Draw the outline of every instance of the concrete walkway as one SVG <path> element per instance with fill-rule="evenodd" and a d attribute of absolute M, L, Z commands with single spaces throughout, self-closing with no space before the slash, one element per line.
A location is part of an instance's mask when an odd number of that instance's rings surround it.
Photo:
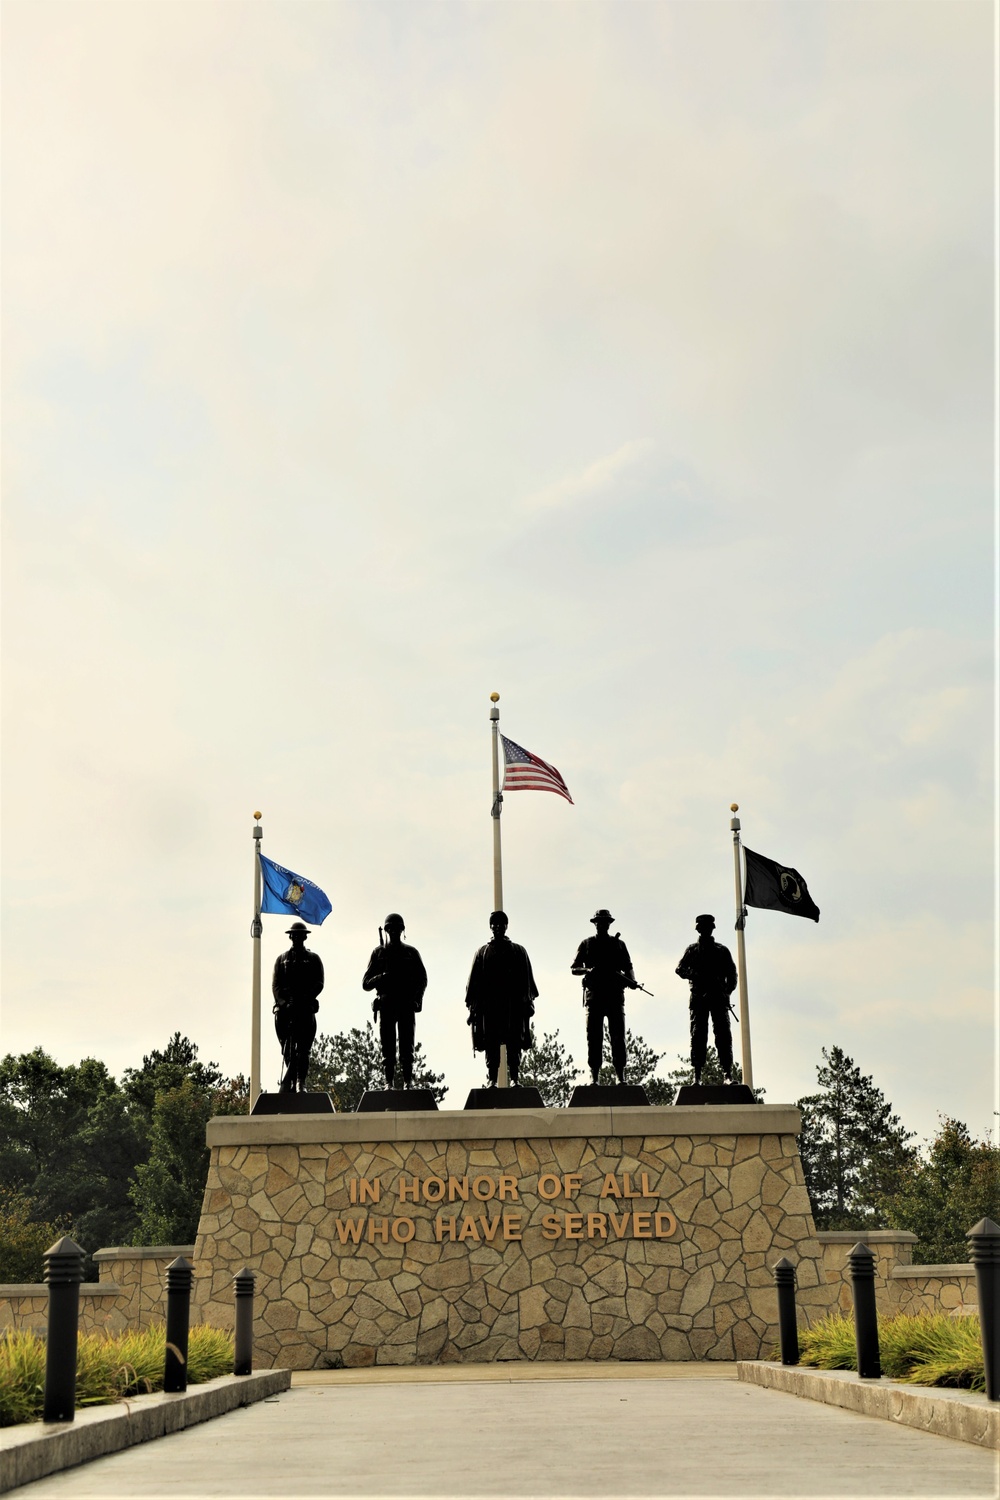
<path fill-rule="evenodd" d="M 634 1366 L 567 1379 L 567 1367 L 523 1365 L 456 1370 L 342 1372 L 298 1377 L 294 1389 L 257 1406 L 25 1487 L 16 1493 L 28 1500 L 62 1497 L 232 1497 L 236 1500 L 369 1497 L 569 1500 L 573 1497 L 659 1497 L 809 1497 L 928 1497 L 994 1500 L 998 1493 L 998 1455 L 977 1447 L 738 1382 L 729 1369 Z"/>

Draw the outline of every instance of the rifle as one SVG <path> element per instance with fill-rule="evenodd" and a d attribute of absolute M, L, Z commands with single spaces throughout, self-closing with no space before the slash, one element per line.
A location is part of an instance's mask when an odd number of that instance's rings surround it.
<path fill-rule="evenodd" d="M 372 1001 L 372 1012 L 374 1021 L 378 1019 L 378 999 L 377 995 Z M 379 935 L 379 946 L 381 950 L 385 947 L 385 941 L 381 924 L 378 929 Z"/>

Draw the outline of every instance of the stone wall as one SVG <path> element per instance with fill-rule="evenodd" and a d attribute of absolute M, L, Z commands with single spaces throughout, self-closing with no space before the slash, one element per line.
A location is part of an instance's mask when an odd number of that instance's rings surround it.
<path fill-rule="evenodd" d="M 259 1272 L 255 1339 L 259 1360 L 293 1367 L 509 1360 L 756 1359 L 777 1340 L 772 1262 L 785 1253 L 797 1262 L 799 1306 L 812 1313 L 831 1309 L 835 1292 L 822 1273 L 823 1251 L 813 1228 L 797 1147 L 798 1111 L 787 1105 L 597 1110 L 486 1111 L 297 1117 L 221 1117 L 208 1124 L 211 1163 L 196 1247 L 195 1315 L 218 1325 L 232 1324 L 232 1275 L 245 1264 Z"/>
<path fill-rule="evenodd" d="M 979 1314 L 975 1270 L 973 1264 L 960 1264 L 907 1266 L 898 1267 L 890 1273 L 897 1299 L 895 1311 L 908 1314 L 946 1312 L 954 1316 Z"/>
<path fill-rule="evenodd" d="M 81 1283 L 79 1332 L 117 1334 L 132 1325 L 128 1294 L 120 1287 L 111 1282 L 99 1283 Z M 8 1330 L 29 1331 L 44 1337 L 47 1331 L 48 1289 L 45 1284 L 0 1284 L 0 1336 Z"/>
<path fill-rule="evenodd" d="M 888 1315 L 901 1310 L 899 1304 L 900 1288 L 893 1274 L 896 1268 L 910 1266 L 913 1248 L 919 1238 L 911 1232 L 899 1230 L 870 1230 L 866 1231 L 818 1231 L 817 1238 L 822 1249 L 822 1279 L 830 1286 L 833 1297 L 832 1309 L 851 1316 L 853 1305 L 848 1257 L 855 1244 L 863 1241 L 875 1256 L 875 1279 L 876 1301 L 879 1312 Z"/>
<path fill-rule="evenodd" d="M 165 1320 L 166 1294 L 166 1268 L 177 1256 L 194 1257 L 194 1245 L 179 1246 L 133 1246 L 106 1248 L 95 1252 L 93 1258 L 98 1267 L 99 1285 L 115 1284 L 120 1290 L 130 1326 L 142 1328 Z"/>

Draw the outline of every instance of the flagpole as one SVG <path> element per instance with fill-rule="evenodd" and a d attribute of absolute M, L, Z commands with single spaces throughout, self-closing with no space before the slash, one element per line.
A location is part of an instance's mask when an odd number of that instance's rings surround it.
<path fill-rule="evenodd" d="M 503 910 L 503 902 L 500 819 L 502 803 L 500 792 L 499 769 L 499 710 L 497 706 L 500 694 L 493 692 L 490 696 L 492 706 L 490 712 L 492 735 L 492 779 L 493 799 L 492 808 L 493 830 L 493 910 L 498 911 Z"/>
<path fill-rule="evenodd" d="M 733 835 L 734 867 L 737 922 L 738 975 L 740 1002 L 740 1022 L 743 1082 L 752 1089 L 753 1085 L 750 1027 L 747 986 L 744 926 L 745 922 L 741 862 L 740 820 L 737 815 L 739 804 L 731 804 L 731 811 L 734 815 L 730 825 Z"/>
<path fill-rule="evenodd" d="M 261 1053 L 261 889 L 260 843 L 262 837 L 262 829 L 260 825 L 261 811 L 256 811 L 253 833 L 254 845 L 254 915 L 251 931 L 253 944 L 252 983 L 251 1061 L 250 1070 L 250 1109 L 251 1113 L 260 1093 Z"/>
<path fill-rule="evenodd" d="M 493 911 L 503 911 L 502 863 L 501 852 L 501 829 L 500 820 L 502 805 L 499 775 L 499 693 L 495 692 L 490 694 L 491 704 L 490 716 L 492 735 L 492 770 L 493 800 L 491 814 L 493 822 Z M 506 1044 L 501 1044 L 497 1083 L 500 1088 L 509 1087 L 509 1075 Z"/>

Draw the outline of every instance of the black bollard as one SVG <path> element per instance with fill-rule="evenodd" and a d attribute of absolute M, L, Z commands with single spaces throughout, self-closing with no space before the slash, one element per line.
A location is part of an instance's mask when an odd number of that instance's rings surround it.
<path fill-rule="evenodd" d="M 67 1236 L 62 1236 L 44 1255 L 44 1279 L 49 1288 L 43 1422 L 69 1422 L 74 1420 L 79 1306 L 79 1287 L 83 1277 L 84 1250 Z"/>
<path fill-rule="evenodd" d="M 183 1393 L 187 1387 L 187 1367 L 190 1294 L 193 1280 L 193 1267 L 185 1257 L 179 1256 L 167 1266 L 167 1278 L 166 1343 L 163 1390 L 169 1393 Z"/>
<path fill-rule="evenodd" d="M 234 1374 L 239 1376 L 252 1374 L 253 1342 L 253 1304 L 256 1274 L 244 1266 L 234 1277 L 235 1319 L 235 1345 Z"/>
<path fill-rule="evenodd" d="M 780 1351 L 782 1365 L 798 1365 L 799 1359 L 795 1297 L 796 1275 L 795 1266 L 784 1256 L 772 1269 L 777 1293 Z"/>
<path fill-rule="evenodd" d="M 983 1218 L 967 1234 L 970 1251 L 970 1258 L 975 1268 L 987 1398 L 992 1401 L 1000 1400 L 1000 1275 L 1000 1227 L 991 1219 Z"/>
<path fill-rule="evenodd" d="M 851 1251 L 849 1257 L 853 1296 L 858 1373 L 860 1379 L 881 1379 L 881 1369 L 874 1281 L 875 1277 L 874 1255 L 867 1246 L 859 1242 Z"/>

